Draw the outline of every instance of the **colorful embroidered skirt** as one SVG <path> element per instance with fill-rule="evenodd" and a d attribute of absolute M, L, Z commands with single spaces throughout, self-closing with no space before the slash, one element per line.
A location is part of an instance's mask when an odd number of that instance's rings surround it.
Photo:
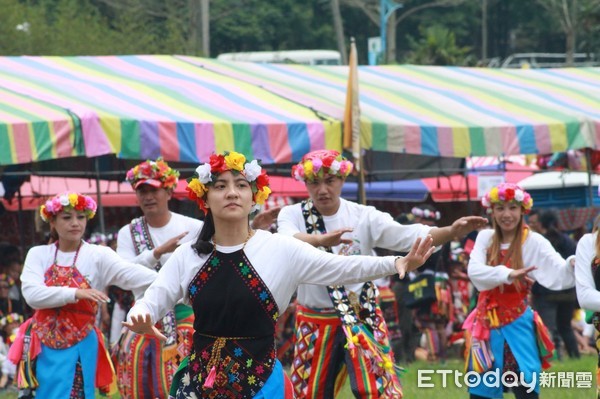
<path fill-rule="evenodd" d="M 528 307 L 523 314 L 512 323 L 496 328 L 490 330 L 489 346 L 492 356 L 492 367 L 490 371 L 497 371 L 501 375 L 504 370 L 505 362 L 505 344 L 507 344 L 514 357 L 517 365 L 518 371 L 522 373 L 523 377 L 527 384 L 531 384 L 534 379 L 534 373 L 537 374 L 536 379 L 535 392 L 539 394 L 539 375 L 542 369 L 542 364 L 537 343 L 537 337 L 534 319 L 534 312 Z M 483 377 L 480 384 L 469 388 L 469 393 L 489 398 L 501 398 L 503 395 L 503 388 L 502 384 L 489 383 L 487 384 L 483 383 Z"/>
<path fill-rule="evenodd" d="M 166 398 L 174 375 L 183 359 L 190 354 L 193 343 L 193 322 L 194 318 L 192 309 L 184 305 L 176 305 L 175 310 L 177 329 L 177 344 L 166 348 L 157 338 L 136 334 L 130 331 L 124 332 L 113 351 L 113 360 L 117 369 L 118 387 L 122 399 L 143 399 Z"/>

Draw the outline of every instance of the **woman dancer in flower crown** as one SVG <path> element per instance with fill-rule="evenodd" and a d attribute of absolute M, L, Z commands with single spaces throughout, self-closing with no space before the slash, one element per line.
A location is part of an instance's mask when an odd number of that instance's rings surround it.
<path fill-rule="evenodd" d="M 547 359 L 552 356 L 553 345 L 540 317 L 529 307 L 528 298 L 532 279 L 550 289 L 564 289 L 574 286 L 574 276 L 570 261 L 565 261 L 544 237 L 530 230 L 524 222 L 523 215 L 531 210 L 533 203 L 531 196 L 517 185 L 502 183 L 488 192 L 482 199 L 482 204 L 491 213 L 493 229 L 482 230 L 478 235 L 468 264 L 468 276 L 480 292 L 477 305 L 464 323 L 464 327 L 467 331 L 467 369 L 482 373 L 489 371 L 498 371 L 500 376 L 507 372 L 516 373 L 518 386 L 512 386 L 516 398 L 537 398 L 539 394 L 539 374 L 542 368 L 548 367 Z M 499 381 L 492 381 L 483 377 L 478 385 L 469 388 L 471 398 L 501 398 L 505 389 Z"/>
<path fill-rule="evenodd" d="M 49 223 L 54 243 L 31 248 L 27 255 L 21 279 L 24 299 L 35 311 L 34 315 L 21 326 L 9 353 L 9 359 L 15 363 L 19 362 L 17 379 L 19 387 L 23 389 L 23 397 L 34 397 L 46 399 L 94 398 L 96 386 L 106 390 L 115 382 L 113 368 L 104 345 L 104 339 L 95 324 L 99 303 L 107 302 L 108 298 L 104 292 L 107 286 L 114 285 L 131 290 L 138 298 L 156 277 L 157 273 L 142 266 L 125 261 L 108 247 L 89 244 L 82 240 L 88 220 L 95 216 L 96 204 L 91 197 L 68 191 L 49 200 L 39 209 L 42 219 Z"/>
<path fill-rule="evenodd" d="M 195 314 L 193 351 L 174 379 L 171 396 L 179 399 L 192 397 L 229 398 L 287 398 L 293 396 L 291 385 L 275 355 L 275 324 L 282 310 L 286 308 L 298 284 L 337 284 L 367 280 L 397 273 L 403 274 L 421 265 L 432 252 L 431 237 L 417 240 L 406 257 L 371 257 L 367 256 L 345 257 L 326 253 L 298 240 L 262 231 L 254 231 L 249 226 L 249 216 L 256 204 L 264 203 L 270 192 L 267 175 L 256 160 L 249 162 L 238 152 L 210 156 L 210 162 L 200 165 L 188 183 L 189 195 L 206 214 L 205 223 L 196 243 L 181 244 L 162 268 L 157 279 L 146 292 L 144 299 L 136 302 L 125 325 L 135 332 L 162 336 L 153 324 L 181 298 L 192 306 Z M 357 346 L 365 337 L 356 337 Z"/>

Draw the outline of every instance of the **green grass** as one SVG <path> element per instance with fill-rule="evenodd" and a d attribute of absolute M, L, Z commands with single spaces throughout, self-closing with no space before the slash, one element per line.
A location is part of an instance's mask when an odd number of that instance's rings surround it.
<path fill-rule="evenodd" d="M 442 387 L 442 379 L 441 374 L 433 374 L 432 380 L 428 382 L 434 384 L 433 388 L 418 387 L 418 370 L 463 370 L 463 362 L 458 360 L 450 360 L 443 364 L 432 364 L 425 362 L 416 362 L 408 366 L 402 380 L 405 399 L 424 397 L 429 398 L 463 399 L 468 397 L 466 387 L 458 388 L 449 377 L 446 388 Z M 594 397 L 596 382 L 595 374 L 596 370 L 596 355 L 587 355 L 577 360 L 565 359 L 561 361 L 553 361 L 551 368 L 545 371 L 557 377 L 559 372 L 571 373 L 584 372 L 592 375 L 591 388 L 560 388 L 556 382 L 553 387 L 542 387 L 540 397 L 547 399 L 571 399 L 590 398 Z M 346 385 L 337 399 L 354 399 L 348 383 Z M 0 399 L 16 399 L 17 395 L 13 392 L 0 392 Z M 515 396 L 511 394 L 507 394 L 504 398 L 511 399 Z M 110 399 L 119 399 L 118 395 Z"/>
<path fill-rule="evenodd" d="M 467 388 L 463 385 L 462 389 L 454 385 L 453 377 L 448 377 L 446 388 L 442 387 L 442 374 L 432 374 L 432 380 L 428 383 L 434 384 L 433 388 L 418 387 L 418 370 L 454 370 L 463 371 L 464 364 L 462 360 L 448 360 L 445 364 L 432 364 L 425 362 L 415 362 L 406 367 L 406 372 L 402 380 L 404 399 L 421 398 L 468 399 Z M 576 372 L 585 372 L 592 375 L 591 388 L 559 388 L 556 382 L 553 388 L 541 388 L 540 397 L 546 399 L 577 399 L 594 397 L 596 382 L 595 376 L 596 368 L 596 355 L 587 355 L 577 360 L 566 359 L 552 362 L 552 367 L 545 371 L 553 374 L 558 378 L 558 372 L 572 372 L 574 376 Z M 348 383 L 336 399 L 354 399 Z M 514 398 L 514 394 L 505 394 L 505 398 L 510 399 Z"/>

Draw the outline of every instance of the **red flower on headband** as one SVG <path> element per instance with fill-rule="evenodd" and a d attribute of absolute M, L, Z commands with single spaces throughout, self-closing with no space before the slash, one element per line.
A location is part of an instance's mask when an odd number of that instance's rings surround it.
<path fill-rule="evenodd" d="M 322 160 L 323 166 L 328 167 L 326 168 L 330 168 L 334 160 L 335 162 L 335 157 L 330 155 L 325 157 Z"/>
<path fill-rule="evenodd" d="M 148 164 L 150 163 L 145 162 L 140 165 L 140 171 L 143 177 L 151 177 L 152 175 L 152 165 Z"/>
<path fill-rule="evenodd" d="M 505 200 L 508 201 L 512 201 L 515 197 L 515 190 L 511 188 L 506 188 L 505 191 Z"/>
<path fill-rule="evenodd" d="M 221 154 L 212 154 L 209 159 L 209 163 L 211 167 L 211 172 L 217 174 L 221 173 L 226 170 L 225 157 Z"/>
<path fill-rule="evenodd" d="M 84 197 L 80 195 L 78 195 L 77 202 L 74 207 L 75 210 L 80 211 L 84 211 L 86 207 L 86 202 Z"/>
<path fill-rule="evenodd" d="M 262 190 L 262 188 L 269 185 L 269 180 L 268 175 L 267 175 L 265 170 L 264 169 L 260 172 L 262 173 L 256 178 L 256 182 L 257 188 L 258 190 Z"/>

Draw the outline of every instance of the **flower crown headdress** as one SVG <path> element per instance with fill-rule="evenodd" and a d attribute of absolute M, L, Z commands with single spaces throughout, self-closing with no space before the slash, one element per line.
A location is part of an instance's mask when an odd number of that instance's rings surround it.
<path fill-rule="evenodd" d="M 297 181 L 312 181 L 317 178 L 321 178 L 326 174 L 332 175 L 345 178 L 353 171 L 353 163 L 349 161 L 338 152 L 334 150 L 317 150 L 306 154 L 298 164 L 293 166 L 291 174 Z"/>
<path fill-rule="evenodd" d="M 533 200 L 530 194 L 517 185 L 512 183 L 502 183 L 495 187 L 494 187 L 482 197 L 481 201 L 483 208 L 490 208 L 495 204 L 505 202 L 514 202 L 520 204 L 523 209 L 525 214 L 529 213 L 533 205 Z"/>
<path fill-rule="evenodd" d="M 171 167 L 160 157 L 155 161 L 148 160 L 135 166 L 126 173 L 126 180 L 131 184 L 134 189 L 137 189 L 140 184 L 148 184 L 154 187 L 159 188 L 171 189 L 176 186 L 178 182 L 179 172 Z"/>
<path fill-rule="evenodd" d="M 9 275 L 6 273 L 0 273 L 0 281 L 4 281 L 7 282 L 9 287 L 11 287 L 15 284 L 15 280 Z"/>
<path fill-rule="evenodd" d="M 95 215 L 97 207 L 96 202 L 91 197 L 74 192 L 65 192 L 54 197 L 46 201 L 45 204 L 40 206 L 40 215 L 43 221 L 47 222 L 54 216 L 63 211 L 69 211 L 74 210 L 84 212 L 88 220 L 93 218 Z"/>
<path fill-rule="evenodd" d="M 411 214 L 417 217 L 421 218 L 435 221 L 439 221 L 441 219 L 441 215 L 439 211 L 435 211 L 428 209 L 424 209 L 417 207 L 413 207 L 411 210 Z"/>
<path fill-rule="evenodd" d="M 21 324 L 23 321 L 23 316 L 17 313 L 10 313 L 5 316 L 1 318 L 0 319 L 0 328 L 3 328 L 12 323 L 17 323 Z"/>
<path fill-rule="evenodd" d="M 205 214 L 209 213 L 205 202 L 205 195 L 208 190 L 207 186 L 212 185 L 220 174 L 227 171 L 243 175 L 250 184 L 252 189 L 254 202 L 258 205 L 263 205 L 271 193 L 268 176 L 258 160 L 253 160 L 247 163 L 245 156 L 241 154 L 233 151 L 222 154 L 214 154 L 210 156 L 209 162 L 199 165 L 196 169 L 193 176 L 187 179 L 188 185 L 186 189 L 188 192 L 188 197 L 196 202 Z"/>

